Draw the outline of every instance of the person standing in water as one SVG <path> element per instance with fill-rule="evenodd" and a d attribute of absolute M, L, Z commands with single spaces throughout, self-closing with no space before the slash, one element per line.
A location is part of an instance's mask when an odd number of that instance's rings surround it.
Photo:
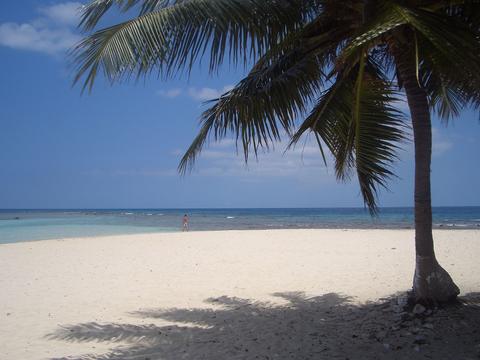
<path fill-rule="evenodd" d="M 188 221 L 189 223 L 189 219 L 187 215 L 188 214 L 184 214 L 183 219 L 183 231 L 187 231 L 189 230 L 189 226 Z"/>

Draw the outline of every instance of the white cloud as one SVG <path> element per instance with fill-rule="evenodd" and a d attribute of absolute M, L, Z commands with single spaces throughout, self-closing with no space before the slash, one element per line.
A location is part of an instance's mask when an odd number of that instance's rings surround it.
<path fill-rule="evenodd" d="M 234 139 L 226 138 L 215 143 L 215 147 L 218 148 L 229 148 L 235 146 L 236 143 Z"/>
<path fill-rule="evenodd" d="M 283 154 L 276 152 L 267 153 L 259 156 L 258 161 L 252 156 L 249 160 L 248 164 L 245 164 L 242 153 L 237 155 L 233 152 L 227 153 L 223 153 L 216 152 L 214 157 L 209 154 L 201 155 L 199 163 L 196 169 L 195 173 L 201 176 L 228 176 L 240 178 L 290 177 L 295 178 L 306 178 L 310 177 L 318 179 L 325 176 L 327 173 L 319 154 L 317 158 L 302 159 L 294 154 Z M 203 158 L 208 161 L 202 161 Z"/>
<path fill-rule="evenodd" d="M 453 142 L 446 138 L 444 134 L 443 136 L 438 129 L 432 126 L 432 156 L 438 156 L 442 155 L 448 151 L 453 147 Z M 401 157 L 409 157 L 414 154 L 414 143 L 413 130 L 410 126 L 406 131 L 408 140 L 400 147 L 405 151 L 401 154 Z M 398 99 L 393 104 L 397 109 L 402 111 L 409 119 L 411 115 L 406 96 L 405 94 L 401 94 Z M 411 126 L 410 124 L 407 125 Z"/>
<path fill-rule="evenodd" d="M 442 155 L 450 151 L 453 147 L 454 143 L 451 139 L 446 137 L 444 133 L 443 135 L 438 128 L 432 126 L 432 156 L 437 157 Z M 414 153 L 414 146 L 413 135 L 412 130 L 409 130 L 408 137 L 409 141 L 403 144 L 403 148 L 404 152 L 402 154 L 404 159 L 413 157 Z"/>
<path fill-rule="evenodd" d="M 177 171 L 172 169 L 139 169 L 137 170 L 132 169 L 128 170 L 121 170 L 113 171 L 110 175 L 117 176 L 130 176 L 135 177 L 139 176 L 144 177 L 158 177 L 175 176 L 179 175 Z"/>
<path fill-rule="evenodd" d="M 450 150 L 453 146 L 453 142 L 440 132 L 438 128 L 432 127 L 432 156 L 440 156 L 444 154 Z M 402 95 L 398 100 L 394 102 L 394 106 L 399 110 L 403 112 L 408 116 L 410 116 L 410 110 L 407 101 L 406 96 Z M 408 138 L 413 140 L 404 144 L 403 148 L 407 150 L 407 153 L 412 154 L 414 153 L 413 133 L 411 129 L 408 132 Z"/>
<path fill-rule="evenodd" d="M 176 169 L 125 169 L 111 170 L 94 169 L 90 170 L 81 172 L 82 175 L 95 177 L 99 176 L 126 177 L 165 177 L 178 176 L 178 173 Z"/>
<path fill-rule="evenodd" d="M 199 88 L 191 87 L 188 91 L 188 95 L 192 98 L 198 101 L 206 101 L 219 98 L 222 94 L 232 89 L 233 89 L 233 85 L 228 85 L 226 86 L 225 86 L 221 89 L 216 89 L 207 87 Z"/>
<path fill-rule="evenodd" d="M 198 176 L 220 176 L 235 177 L 239 178 L 243 181 L 259 181 L 264 178 L 281 177 L 289 177 L 301 180 L 316 181 L 335 181 L 334 177 L 328 174 L 319 150 L 315 144 L 308 142 L 303 146 L 284 152 L 288 143 L 286 142 L 280 142 L 276 144 L 275 148 L 268 152 L 259 153 L 257 160 L 253 154 L 249 159 L 248 164 L 245 164 L 242 150 L 236 151 L 234 141 L 229 139 L 218 143 L 214 143 L 207 149 L 202 152 L 199 157 L 193 173 Z"/>
<path fill-rule="evenodd" d="M 43 16 L 35 19 L 27 23 L 20 23 L 8 22 L 0 24 L 0 45 L 6 46 L 15 49 L 27 50 L 45 53 L 52 55 L 58 54 L 67 50 L 82 38 L 74 32 L 72 26 L 78 22 L 78 14 L 76 11 L 81 4 L 77 2 L 66 2 L 47 7 L 40 8 L 39 11 Z"/>
<path fill-rule="evenodd" d="M 161 90 L 157 91 L 157 95 L 158 95 L 165 98 L 175 98 L 181 95 L 182 94 L 182 90 L 178 88 L 174 88 L 174 89 L 165 90 Z"/>
<path fill-rule="evenodd" d="M 231 139 L 225 139 L 217 143 L 213 143 L 199 155 L 198 162 L 190 175 L 204 177 L 234 177 L 243 182 L 252 182 L 271 181 L 276 177 L 286 177 L 304 182 L 314 182 L 319 184 L 332 183 L 336 181 L 329 169 L 333 169 L 331 159 L 326 159 L 329 163 L 328 170 L 324 164 L 319 149 L 315 144 L 308 142 L 303 146 L 284 152 L 288 142 L 280 142 L 276 144 L 275 148 L 268 152 L 259 153 L 257 160 L 252 153 L 247 165 L 245 163 L 242 150 L 236 151 L 235 141 Z M 107 171 L 103 170 L 90 171 L 84 174 L 90 176 L 107 175 L 117 177 L 175 177 L 179 176 L 177 168 L 151 169 L 145 168 L 143 169 L 120 169 Z M 174 149 L 170 154 L 178 160 L 184 155 L 185 149 Z"/>
<path fill-rule="evenodd" d="M 63 24 L 72 25 L 76 25 L 79 23 L 81 7 L 84 5 L 78 2 L 67 2 L 65 3 L 61 3 L 50 6 L 45 7 L 41 7 L 39 10 L 40 13 L 53 21 Z"/>
<path fill-rule="evenodd" d="M 156 94 L 161 97 L 171 99 L 176 98 L 184 94 L 194 100 L 199 101 L 206 101 L 216 99 L 229 90 L 233 89 L 233 85 L 227 85 L 220 89 L 205 87 L 200 88 L 192 87 L 188 88 L 188 90 L 184 90 L 180 88 L 174 88 L 166 90 L 162 89 L 157 91 Z"/>
<path fill-rule="evenodd" d="M 432 155 L 434 156 L 438 156 L 442 155 L 450 150 L 453 146 L 453 142 L 448 139 L 442 134 L 440 132 L 437 128 L 433 127 L 432 130 Z"/>
<path fill-rule="evenodd" d="M 16 49 L 28 50 L 47 53 L 50 54 L 55 54 L 67 50 L 81 38 L 68 29 L 59 29 L 39 28 L 29 24 L 4 23 L 0 25 L 0 45 L 7 46 Z"/>

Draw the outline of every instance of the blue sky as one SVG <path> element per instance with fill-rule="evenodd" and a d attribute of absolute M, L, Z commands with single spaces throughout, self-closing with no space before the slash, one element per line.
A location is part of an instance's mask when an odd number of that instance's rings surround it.
<path fill-rule="evenodd" d="M 363 206 L 356 182 L 337 184 L 332 166 L 325 168 L 315 147 L 307 139 L 305 146 L 283 155 L 284 143 L 277 144 L 275 151 L 262 155 L 245 166 L 241 157 L 236 155 L 230 139 L 211 145 L 204 152 L 191 175 L 180 177 L 175 170 L 180 158 L 198 130 L 198 117 L 204 107 L 202 102 L 216 96 L 241 78 L 243 71 L 224 67 L 218 77 L 209 77 L 205 68 L 196 68 L 190 78 L 164 82 L 154 78 L 139 82 L 109 86 L 100 80 L 91 95 L 80 95 L 80 88 L 71 88 L 72 72 L 67 65 L 64 51 L 81 38 L 75 29 L 77 2 L 25 0 L 20 1 L 7 0 L 0 2 L 0 165 L 0 208 L 162 208 L 209 207 L 338 207 Z M 433 205 L 480 205 L 479 183 L 480 125 L 478 113 L 467 110 L 447 128 L 434 118 L 434 152 L 432 168 Z M 410 145 L 406 145 L 396 165 L 398 178 L 390 182 L 390 191 L 382 191 L 380 198 L 380 206 L 411 206 L 413 201 L 413 154 Z"/>

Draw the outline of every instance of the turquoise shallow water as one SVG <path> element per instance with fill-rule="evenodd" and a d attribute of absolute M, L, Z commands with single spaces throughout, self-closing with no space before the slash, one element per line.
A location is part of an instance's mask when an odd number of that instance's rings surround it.
<path fill-rule="evenodd" d="M 7 243 L 36 240 L 109 235 L 180 231 L 183 213 L 187 213 L 190 218 L 190 229 L 195 231 L 214 230 L 271 229 L 300 228 L 391 228 L 396 229 L 413 227 L 413 210 L 409 208 L 382 208 L 378 217 L 372 218 L 364 208 L 321 208 L 319 209 L 141 209 L 69 210 L 0 210 L 0 243 Z M 446 229 L 480 229 L 480 207 L 438 207 L 433 209 L 434 227 Z"/>

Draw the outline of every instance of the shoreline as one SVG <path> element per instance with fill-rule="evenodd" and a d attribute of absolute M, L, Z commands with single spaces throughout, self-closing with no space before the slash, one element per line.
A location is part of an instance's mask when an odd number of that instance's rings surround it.
<path fill-rule="evenodd" d="M 233 230 L 246 230 L 349 229 L 386 230 L 401 229 L 408 230 L 414 227 L 413 209 L 409 208 L 384 208 L 378 217 L 371 217 L 364 208 L 292 208 L 256 209 L 246 208 L 242 209 L 136 209 L 86 210 L 76 213 L 66 212 L 62 210 L 51 211 L 41 210 L 26 212 L 0 210 L 0 243 L 39 240 L 120 235 L 127 234 L 156 233 L 175 233 L 182 230 L 182 218 L 186 212 L 189 216 L 190 230 L 197 232 Z M 480 207 L 440 207 L 433 210 L 433 229 L 443 230 L 480 230 Z"/>
<path fill-rule="evenodd" d="M 87 354 L 94 360 L 113 352 L 108 359 L 152 358 L 177 359 L 186 351 L 192 351 L 185 359 L 247 359 L 244 349 L 234 354 L 235 346 L 243 348 L 248 343 L 249 355 L 269 354 L 262 344 L 278 350 L 280 359 L 286 359 L 289 351 L 294 351 L 299 341 L 308 353 L 302 358 L 315 357 L 320 350 L 318 339 L 310 343 L 310 333 L 325 333 L 324 341 L 330 344 L 323 355 L 333 359 L 335 349 L 344 349 L 346 356 L 369 359 L 362 346 L 368 345 L 371 351 L 384 351 L 382 343 L 368 337 L 377 322 L 390 326 L 390 311 L 376 310 L 380 300 L 410 289 L 414 267 L 414 230 L 324 230 L 308 229 L 303 230 L 267 230 L 207 231 L 110 236 L 11 243 L 0 246 L 0 319 L 0 358 L 25 360 L 79 358 Z M 434 234 L 437 257 L 459 286 L 463 296 L 480 293 L 480 262 L 480 230 L 449 231 L 435 230 Z M 352 339 L 352 334 L 365 325 L 367 338 Z M 399 353 L 391 352 L 385 355 L 385 359 L 398 359 Z M 373 317 L 372 323 L 364 319 Z"/>
<path fill-rule="evenodd" d="M 66 241 L 71 240 L 107 238 L 114 237 L 124 237 L 150 235 L 167 235 L 196 233 L 206 233 L 210 232 L 214 233 L 243 232 L 294 231 L 356 231 L 360 232 L 365 231 L 397 231 L 414 232 L 414 227 L 409 228 L 280 228 L 258 229 L 225 229 L 203 230 L 190 230 L 185 232 L 180 230 L 176 231 L 163 231 L 143 232 L 119 234 L 108 234 L 81 236 L 64 237 L 33 240 L 24 240 L 0 243 L 0 246 L 5 245 L 15 244 L 34 243 L 48 241 Z M 434 226 L 433 230 L 434 237 L 436 232 L 467 231 L 478 232 L 480 235 L 480 228 L 467 228 L 463 227 L 455 228 L 448 227 L 444 228 L 435 228 Z"/>

